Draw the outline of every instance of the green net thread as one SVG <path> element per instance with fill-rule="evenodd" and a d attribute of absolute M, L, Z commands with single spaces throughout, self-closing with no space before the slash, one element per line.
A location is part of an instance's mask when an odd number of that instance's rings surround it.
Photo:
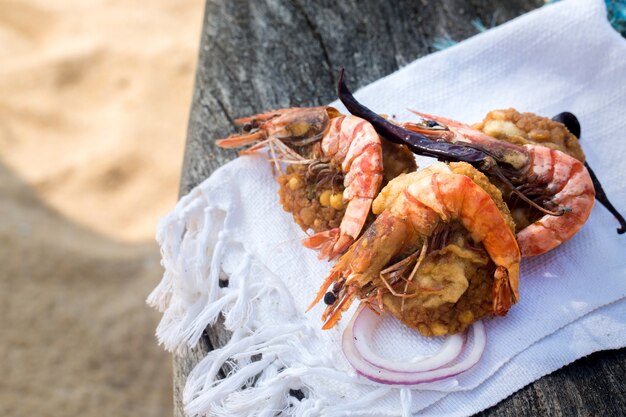
<path fill-rule="evenodd" d="M 626 0 L 604 0 L 607 8 L 607 18 L 612 26 L 621 36 L 626 38 Z M 431 45 L 436 50 L 442 50 L 454 45 L 459 42 L 454 40 L 447 34 L 445 36 L 435 39 Z M 471 22 L 478 33 L 485 31 L 496 26 L 496 16 L 494 15 L 490 21 L 489 25 L 485 25 L 480 19 L 475 19 Z M 561 0 L 546 0 L 546 4 L 551 4 Z"/>

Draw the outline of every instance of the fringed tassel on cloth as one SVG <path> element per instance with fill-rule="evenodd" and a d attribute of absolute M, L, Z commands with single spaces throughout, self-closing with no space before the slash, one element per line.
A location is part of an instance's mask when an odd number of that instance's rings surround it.
<path fill-rule="evenodd" d="M 193 193 L 180 201 L 175 211 L 160 222 L 157 234 L 157 240 L 160 245 L 165 272 L 162 281 L 149 296 L 147 302 L 165 314 L 157 329 L 157 339 L 171 352 L 184 345 L 194 346 L 208 325 L 214 323 L 227 304 L 234 303 L 238 297 L 237 291 L 223 291 L 219 284 L 222 256 L 230 242 L 226 224 L 226 216 L 225 211 L 215 207 L 205 207 L 200 200 L 190 199 L 197 193 Z"/>
<path fill-rule="evenodd" d="M 355 378 L 347 374 L 334 369 L 305 363 L 297 364 L 301 358 L 299 352 L 308 350 L 302 343 L 299 332 L 302 326 L 298 324 L 263 327 L 241 339 L 238 332 L 225 347 L 209 353 L 189 375 L 182 399 L 186 405 L 185 411 L 190 415 L 247 416 L 262 416 L 291 415 L 296 416 L 323 415 L 311 411 L 329 409 L 326 402 L 314 399 L 315 393 L 303 382 L 310 377 L 326 378 L 345 383 L 355 383 Z M 361 397 L 358 407 L 352 409 L 360 409 L 377 400 L 379 396 L 373 396 L 370 400 Z M 219 379 L 219 372 L 224 366 L 231 370 L 223 379 Z"/>
<path fill-rule="evenodd" d="M 206 327 L 216 322 L 221 314 L 224 318 L 224 327 L 232 333 L 231 339 L 224 347 L 211 351 L 194 369 L 189 376 L 183 395 L 187 414 L 194 415 L 240 416 L 244 415 L 273 416 L 280 411 L 290 415 L 315 415 L 310 412 L 320 407 L 302 395 L 290 395 L 290 391 L 306 390 L 301 379 L 304 374 L 337 374 L 341 380 L 352 381 L 351 377 L 318 366 L 329 360 L 301 346 L 303 334 L 310 330 L 296 309 L 291 295 L 280 279 L 250 255 L 231 233 L 232 216 L 236 216 L 236 208 L 208 205 L 208 191 L 197 188 L 179 202 L 175 210 L 160 222 L 156 238 L 160 245 L 165 272 L 162 281 L 149 296 L 147 302 L 164 314 L 157 330 L 158 341 L 170 352 L 185 346 L 195 346 Z M 275 325 L 262 325 L 258 319 L 261 309 L 272 303 L 271 312 L 277 315 Z M 289 367 L 299 363 L 299 368 Z M 222 372 L 229 370 L 225 378 Z"/>
<path fill-rule="evenodd" d="M 244 216 L 237 197 L 220 205 L 211 204 L 213 193 L 222 192 L 207 181 L 180 200 L 175 210 L 160 222 L 156 239 L 160 245 L 165 272 L 161 282 L 149 296 L 148 303 L 164 313 L 157 330 L 158 341 L 169 351 L 195 346 L 206 328 L 222 317 L 224 328 L 232 334 L 226 345 L 208 353 L 189 374 L 183 393 L 183 400 L 187 415 L 246 416 L 320 416 L 351 415 L 358 411 L 367 416 L 369 408 L 380 400 L 391 388 L 377 389 L 350 372 L 336 369 L 336 340 L 319 334 L 318 325 L 312 325 L 295 305 L 293 296 L 281 279 L 247 249 L 244 243 L 247 232 L 239 220 Z M 353 393 L 356 386 L 363 394 L 349 400 L 330 403 L 328 399 L 349 388 Z"/>

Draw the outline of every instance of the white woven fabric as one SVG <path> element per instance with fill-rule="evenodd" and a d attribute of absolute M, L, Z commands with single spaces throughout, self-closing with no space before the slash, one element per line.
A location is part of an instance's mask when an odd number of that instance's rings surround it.
<path fill-rule="evenodd" d="M 184 390 L 184 400 L 188 414 L 230 416 L 267 415 L 328 416 L 469 415 L 491 406 L 534 380 L 592 352 L 626 346 L 626 237 L 615 234 L 616 221 L 601 205 L 595 207 L 587 224 L 574 238 L 547 255 L 522 261 L 520 299 L 505 318 L 485 319 L 488 343 L 480 363 L 451 382 L 443 383 L 434 391 L 379 385 L 357 376 L 342 355 L 340 338 L 355 305 L 334 330 L 320 331 L 322 304 L 305 315 L 304 311 L 332 265 L 318 261 L 315 253 L 298 244 L 305 235 L 278 205 L 277 186 L 268 162 L 259 156 L 240 158 L 228 164 L 180 200 L 174 211 L 161 220 L 158 233 L 165 271 L 163 279 L 147 301 L 164 313 L 156 334 L 168 351 L 196 344 L 204 329 L 222 314 L 226 328 L 234 332 L 229 344 L 211 353 L 192 370 Z M 626 169 L 626 117 L 626 43 L 608 24 L 603 0 L 570 0 L 541 8 L 444 51 L 425 57 L 357 92 L 357 98 L 377 112 L 397 115 L 400 120 L 410 120 L 409 107 L 469 122 L 478 121 L 491 109 L 511 107 L 548 116 L 568 109 L 578 116 L 583 128 L 582 143 L 589 161 L 618 209 L 626 210 L 626 187 L 622 176 Z M 432 348 L 437 342 L 425 341 L 390 318 L 373 337 L 375 347 L 390 357 L 410 357 L 416 350 Z M 232 370 L 226 379 L 217 379 L 217 372 L 225 362 Z M 290 389 L 301 389 L 306 396 L 301 401 L 288 394 Z M 253 388 L 239 389 L 257 376 Z M 220 287 L 218 280 L 228 278 L 228 287 Z"/>

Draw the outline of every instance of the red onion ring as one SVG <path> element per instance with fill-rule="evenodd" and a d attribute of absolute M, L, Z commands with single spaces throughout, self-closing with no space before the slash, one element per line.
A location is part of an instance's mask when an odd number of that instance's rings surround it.
<path fill-rule="evenodd" d="M 448 366 L 444 365 L 438 368 L 421 372 L 399 372 L 376 366 L 364 359 L 354 343 L 354 325 L 358 318 L 363 312 L 364 308 L 362 306 L 357 312 L 343 334 L 342 345 L 344 353 L 348 361 L 355 369 L 357 373 L 375 382 L 387 384 L 415 386 L 417 388 L 447 391 L 453 390 L 457 383 L 449 378 L 455 376 L 471 368 L 480 360 L 486 344 L 486 333 L 482 322 L 475 322 L 471 327 L 473 342 L 472 346 L 463 359 Z M 405 365 L 400 362 L 393 367 Z"/>
<path fill-rule="evenodd" d="M 461 354 L 464 344 L 464 336 L 457 334 L 447 336 L 444 343 L 439 350 L 433 354 L 416 358 L 410 361 L 398 362 L 381 357 L 374 352 L 367 342 L 372 338 L 376 327 L 379 316 L 370 309 L 362 305 L 356 314 L 356 317 L 352 326 L 353 340 L 356 349 L 362 358 L 373 365 L 380 368 L 392 371 L 405 373 L 422 372 L 437 369 L 453 361 Z"/>

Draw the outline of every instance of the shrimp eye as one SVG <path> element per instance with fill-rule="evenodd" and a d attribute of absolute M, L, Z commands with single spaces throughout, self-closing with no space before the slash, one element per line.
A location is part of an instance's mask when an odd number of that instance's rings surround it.
<path fill-rule="evenodd" d="M 432 120 L 428 120 L 427 119 L 426 124 L 429 128 L 432 128 L 438 126 L 438 123 L 436 121 Z"/>
<path fill-rule="evenodd" d="M 329 291 L 329 292 L 326 293 L 324 297 L 324 302 L 326 305 L 330 305 L 334 304 L 337 298 L 335 294 L 334 293 Z"/>

